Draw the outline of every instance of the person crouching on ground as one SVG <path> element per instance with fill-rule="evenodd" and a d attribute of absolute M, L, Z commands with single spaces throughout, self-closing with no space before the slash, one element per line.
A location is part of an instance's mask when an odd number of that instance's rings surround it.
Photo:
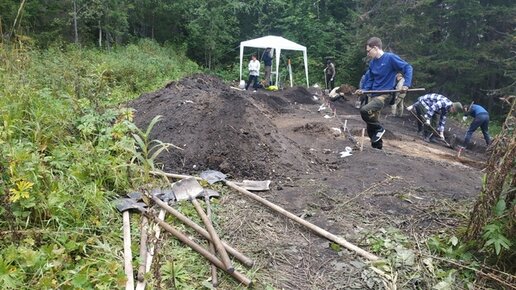
<path fill-rule="evenodd" d="M 477 104 L 473 104 L 470 106 L 465 108 L 464 113 L 464 121 L 466 121 L 468 115 L 474 118 L 465 136 L 464 141 L 464 147 L 467 147 L 469 144 L 472 136 L 475 131 L 480 127 L 485 141 L 488 147 L 491 143 L 491 138 L 488 132 L 489 117 L 489 113 L 481 106 Z"/>
<path fill-rule="evenodd" d="M 444 135 L 444 130 L 448 112 L 452 113 L 459 112 L 463 110 L 462 106 L 460 102 L 453 102 L 444 96 L 436 93 L 431 93 L 419 97 L 417 101 L 406 109 L 410 111 L 416 109 L 418 128 L 418 133 L 423 132 L 423 137 L 426 142 L 430 142 L 434 141 L 434 128 L 438 125 L 436 129 L 439 137 L 443 140 L 445 140 Z M 438 118 L 439 120 L 437 125 Z"/>
<path fill-rule="evenodd" d="M 260 67 L 260 63 L 257 59 L 256 55 L 252 55 L 251 60 L 249 63 L 248 67 L 249 73 L 249 78 L 245 88 L 247 90 L 251 83 L 253 82 L 253 88 L 256 90 L 258 88 L 259 84 L 258 80 Z"/>
<path fill-rule="evenodd" d="M 401 117 L 403 116 L 404 104 L 404 99 L 407 93 L 397 92 L 395 94 L 394 104 L 391 107 L 391 111 L 392 115 L 397 117 Z M 402 74 L 397 72 L 396 77 L 396 90 L 401 91 L 403 87 L 405 80 Z"/>
<path fill-rule="evenodd" d="M 402 72 L 405 77 L 405 82 L 402 88 L 402 92 L 406 92 L 411 85 L 413 69 L 411 65 L 393 53 L 382 51 L 382 41 L 377 37 L 372 37 L 366 42 L 365 49 L 367 54 L 371 59 L 368 69 L 365 76 L 363 86 L 354 93 L 359 95 L 363 94 L 363 91 L 370 90 L 392 90 L 395 86 L 396 73 Z M 371 145 L 373 148 L 382 149 L 383 145 L 382 137 L 385 132 L 385 130 L 379 121 L 379 114 L 385 105 L 389 104 L 394 96 L 390 94 L 373 94 L 368 103 L 360 108 L 361 118 L 367 123 L 367 133 L 371 140 Z"/>

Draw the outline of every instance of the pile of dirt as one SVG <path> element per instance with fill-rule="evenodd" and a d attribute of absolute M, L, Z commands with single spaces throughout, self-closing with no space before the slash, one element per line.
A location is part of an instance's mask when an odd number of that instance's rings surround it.
<path fill-rule="evenodd" d="M 229 87 L 216 77 L 205 75 L 195 75 L 177 82 L 172 82 L 159 91 L 143 95 L 128 105 L 136 109 L 136 123 L 141 128 L 146 128 L 152 119 L 157 115 L 163 116 L 162 120 L 155 126 L 151 137 L 181 147 L 182 151 L 173 149 L 167 154 L 162 154 L 159 160 L 168 171 L 193 173 L 208 169 L 218 170 L 239 177 L 269 178 L 279 172 L 314 167 L 299 158 L 303 154 L 288 138 L 279 133 L 272 119 L 275 115 L 290 113 L 292 104 L 318 104 L 311 92 L 302 87 L 296 87 L 279 92 L 257 93 L 245 92 Z"/>

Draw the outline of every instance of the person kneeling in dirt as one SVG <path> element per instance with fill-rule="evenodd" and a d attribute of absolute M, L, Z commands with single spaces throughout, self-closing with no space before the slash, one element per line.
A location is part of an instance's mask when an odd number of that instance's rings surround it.
<path fill-rule="evenodd" d="M 488 132 L 489 116 L 488 112 L 481 106 L 477 104 L 473 104 L 470 106 L 465 108 L 463 120 L 466 121 L 468 115 L 474 118 L 465 136 L 464 141 L 464 147 L 467 147 L 470 142 L 472 136 L 475 131 L 480 127 L 485 141 L 488 147 L 491 143 L 491 138 Z"/>
<path fill-rule="evenodd" d="M 438 125 L 436 130 L 442 140 L 444 140 L 444 129 L 446 122 L 448 112 L 452 113 L 459 112 L 463 110 L 461 102 L 453 102 L 444 96 L 436 93 L 431 93 L 419 97 L 417 101 L 406 109 L 410 111 L 416 110 L 418 129 L 418 133 L 423 133 L 423 137 L 426 142 L 431 142 L 435 141 L 433 128 L 436 128 L 438 118 L 439 120 Z"/>

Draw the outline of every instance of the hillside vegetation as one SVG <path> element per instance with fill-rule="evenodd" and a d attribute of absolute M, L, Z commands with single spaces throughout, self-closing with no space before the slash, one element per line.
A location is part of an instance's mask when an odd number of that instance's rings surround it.
<path fill-rule="evenodd" d="M 149 41 L 141 41 L 135 44 L 105 52 L 94 49 L 79 49 L 73 46 L 53 47 L 47 50 L 13 49 L 0 49 L 2 61 L 0 71 L 0 113 L 2 117 L 0 125 L 0 245 L 0 284 L 2 289 L 84 289 L 88 288 L 115 289 L 125 284 L 125 277 L 119 255 L 122 246 L 119 214 L 109 201 L 144 181 L 138 166 L 130 161 L 134 156 L 134 140 L 129 133 L 136 132 L 132 120 L 133 112 L 117 105 L 134 98 L 140 94 L 161 87 L 166 83 L 198 70 L 198 66 L 185 58 L 184 54 L 169 47 L 163 47 Z"/>

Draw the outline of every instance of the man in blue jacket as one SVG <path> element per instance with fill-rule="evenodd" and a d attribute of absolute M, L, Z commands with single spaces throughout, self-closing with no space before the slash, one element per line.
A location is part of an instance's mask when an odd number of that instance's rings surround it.
<path fill-rule="evenodd" d="M 366 73 L 363 86 L 355 93 L 361 95 L 363 91 L 372 90 L 391 90 L 395 88 L 396 82 L 396 74 L 401 71 L 406 81 L 402 88 L 402 92 L 406 91 L 411 86 L 413 69 L 411 65 L 393 53 L 382 51 L 382 42 L 380 38 L 376 37 L 372 37 L 366 42 L 365 49 L 368 57 L 371 58 L 368 69 Z M 367 104 L 361 107 L 360 111 L 362 119 L 366 122 L 368 135 L 371 140 L 371 144 L 373 148 L 382 149 L 383 145 L 382 137 L 385 132 L 385 130 L 378 120 L 379 113 L 387 104 L 391 103 L 394 96 L 390 94 L 373 94 Z"/>
<path fill-rule="evenodd" d="M 467 106 L 464 112 L 464 120 L 466 120 L 468 115 L 474 118 L 465 136 L 464 143 L 464 147 L 467 147 L 469 143 L 474 132 L 480 127 L 482 131 L 485 142 L 489 146 L 491 142 L 491 138 L 488 132 L 489 116 L 488 112 L 481 106 L 477 104 L 473 104 L 468 108 Z"/>

